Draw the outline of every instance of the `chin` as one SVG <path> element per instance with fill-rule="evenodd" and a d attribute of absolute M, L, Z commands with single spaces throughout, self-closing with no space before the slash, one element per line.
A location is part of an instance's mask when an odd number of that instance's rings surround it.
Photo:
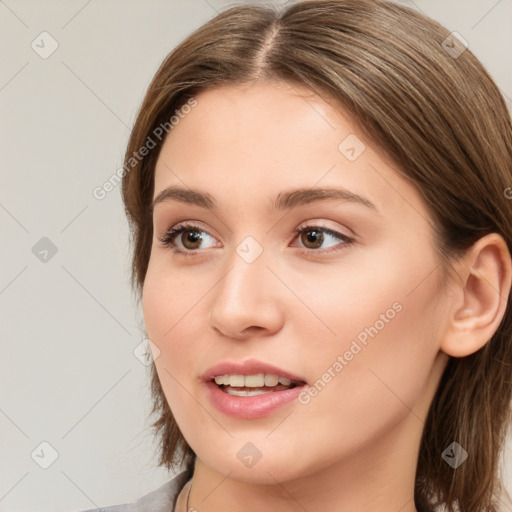
<path fill-rule="evenodd" d="M 275 485 L 276 481 L 280 483 L 286 481 L 292 480 L 301 476 L 295 467 L 291 472 L 288 466 L 288 471 L 283 471 L 283 467 L 290 464 L 283 461 L 266 461 L 260 460 L 256 465 L 251 468 L 247 468 L 240 464 L 227 463 L 214 468 L 220 473 L 227 475 L 228 473 L 231 479 L 242 483 L 246 483 L 262 485 Z"/>
<path fill-rule="evenodd" d="M 269 448 L 262 447 L 259 460 L 255 449 L 241 444 L 236 442 L 229 448 L 222 448 L 213 453 L 211 451 L 202 457 L 201 450 L 195 452 L 202 463 L 221 475 L 229 475 L 229 478 L 239 482 L 264 485 L 275 485 L 276 481 L 280 483 L 306 477 L 313 474 L 320 469 L 322 465 L 321 461 L 307 460 L 302 459 L 299 464 L 296 460 L 296 449 L 289 452 L 281 451 L 275 447 Z M 254 458 L 250 460 L 251 453 Z"/>

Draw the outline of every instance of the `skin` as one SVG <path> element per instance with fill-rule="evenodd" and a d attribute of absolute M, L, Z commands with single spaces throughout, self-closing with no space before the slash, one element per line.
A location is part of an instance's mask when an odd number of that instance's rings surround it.
<path fill-rule="evenodd" d="M 201 512 L 232 511 L 414 511 L 414 478 L 423 424 L 449 355 L 465 356 L 481 347 L 496 329 L 502 317 L 510 283 L 510 256 L 500 236 L 488 235 L 456 264 L 457 278 L 448 282 L 441 273 L 439 254 L 434 245 L 429 213 L 418 191 L 396 171 L 381 150 L 368 140 L 348 116 L 311 92 L 282 83 L 257 83 L 241 86 L 224 86 L 199 93 L 196 107 L 177 124 L 166 139 L 156 165 L 154 197 L 171 185 L 208 192 L 219 203 L 218 213 L 176 200 L 155 204 L 153 245 L 143 291 L 143 311 L 148 335 L 161 354 L 154 360 L 166 397 L 183 434 L 197 456 L 189 505 Z M 346 352 L 355 338 L 397 303 L 402 308 L 307 405 L 293 401 L 266 417 L 251 420 L 229 417 L 218 411 L 209 400 L 200 376 L 215 363 L 253 358 L 280 366 L 313 384 Z M 376 208 L 338 199 L 302 205 L 285 212 L 268 207 L 279 193 L 298 188 L 343 187 L 371 201 Z M 183 233 L 174 240 L 187 256 L 163 246 L 159 238 L 183 220 L 199 226 L 203 241 L 194 247 Z M 334 230 L 353 239 L 352 243 L 327 235 L 316 245 L 294 230 L 305 223 Z M 246 263 L 235 250 L 247 236 L 252 236 L 264 251 L 253 263 Z M 337 147 L 351 133 L 364 143 L 365 149 L 355 161 L 349 161 Z M 242 464 L 236 453 L 249 441 L 263 454 L 251 469 Z"/>

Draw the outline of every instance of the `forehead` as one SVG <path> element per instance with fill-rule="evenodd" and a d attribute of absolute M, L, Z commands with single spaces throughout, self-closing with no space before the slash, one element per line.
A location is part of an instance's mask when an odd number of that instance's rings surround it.
<path fill-rule="evenodd" d="M 206 90 L 196 96 L 197 105 L 183 115 L 167 136 L 158 160 L 155 173 L 155 197 L 166 187 L 174 185 L 203 189 L 221 200 L 246 195 L 275 197 L 278 192 L 291 187 L 342 186 L 356 193 L 367 194 L 377 206 L 392 203 L 421 201 L 418 192 L 395 171 L 387 158 L 369 141 L 345 112 L 308 89 L 284 83 L 258 83 L 247 85 L 227 85 Z"/>
<path fill-rule="evenodd" d="M 306 89 L 278 82 L 247 85 L 228 85 L 206 90 L 196 96 L 197 105 L 174 126 L 165 142 L 163 151 L 175 161 L 185 155 L 190 168 L 195 161 L 202 161 L 207 158 L 213 163 L 223 161 L 227 165 L 232 162 L 245 167 L 255 156 L 260 162 L 271 161 L 276 164 L 285 161 L 318 162 L 318 151 L 311 152 L 316 145 L 322 151 L 328 144 L 335 152 L 342 132 L 354 132 L 349 122 L 345 119 L 320 97 Z M 193 153 L 184 153 L 192 141 L 196 149 Z"/>

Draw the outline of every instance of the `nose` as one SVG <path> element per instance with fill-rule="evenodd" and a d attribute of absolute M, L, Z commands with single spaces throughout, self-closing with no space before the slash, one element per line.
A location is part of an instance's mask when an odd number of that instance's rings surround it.
<path fill-rule="evenodd" d="M 239 340 L 243 340 L 249 337 L 267 336 L 280 330 L 284 319 L 282 293 L 283 285 L 267 267 L 268 262 L 265 251 L 254 261 L 248 263 L 234 251 L 229 261 L 229 266 L 227 271 L 212 291 L 212 303 L 208 318 L 209 325 L 214 329 L 226 337 Z"/>

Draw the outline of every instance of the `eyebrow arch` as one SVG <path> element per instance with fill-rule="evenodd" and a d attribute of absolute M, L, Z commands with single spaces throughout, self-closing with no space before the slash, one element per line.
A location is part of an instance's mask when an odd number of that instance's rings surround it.
<path fill-rule="evenodd" d="M 375 205 L 367 199 L 344 188 L 300 188 L 295 190 L 279 193 L 272 207 L 274 210 L 286 210 L 291 209 L 297 206 L 319 201 L 334 200 L 357 203 L 372 209 L 378 211 Z"/>
<path fill-rule="evenodd" d="M 376 206 L 369 200 L 349 191 L 343 188 L 301 188 L 279 193 L 270 207 L 274 210 L 288 210 L 300 205 L 303 205 L 318 201 L 335 200 L 340 200 L 346 202 L 351 202 L 363 205 L 378 212 Z M 218 211 L 217 201 L 210 194 L 191 189 L 187 189 L 171 186 L 160 192 L 153 201 L 151 206 L 152 210 L 157 204 L 167 201 L 177 201 L 201 207 L 216 212 Z"/>

